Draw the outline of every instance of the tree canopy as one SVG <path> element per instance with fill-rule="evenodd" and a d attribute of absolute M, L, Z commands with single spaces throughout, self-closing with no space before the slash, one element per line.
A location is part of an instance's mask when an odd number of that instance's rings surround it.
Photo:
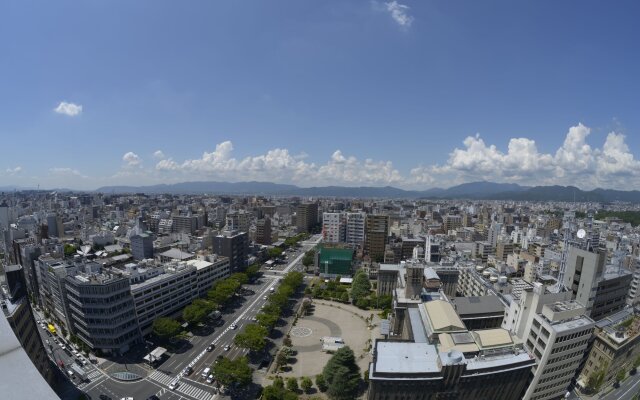
<path fill-rule="evenodd" d="M 269 334 L 266 328 L 260 325 L 256 324 L 250 324 L 245 327 L 243 332 L 236 335 L 234 339 L 234 343 L 239 347 L 248 349 L 252 351 L 260 351 L 265 347 L 266 343 L 266 336 Z"/>
<path fill-rule="evenodd" d="M 183 310 L 183 319 L 187 322 L 191 324 L 198 324 L 204 321 L 209 313 L 207 309 L 199 305 L 193 304 L 186 306 Z"/>
<path fill-rule="evenodd" d="M 329 397 L 336 400 L 346 400 L 355 398 L 360 380 L 360 371 L 353 352 L 347 345 L 337 350 L 325 366 L 322 374 L 328 388 Z"/>
<path fill-rule="evenodd" d="M 248 361 L 246 357 L 242 357 L 232 360 L 224 357 L 217 362 L 217 363 L 213 365 L 213 374 L 220 383 L 226 386 L 233 384 L 237 384 L 239 386 L 246 386 L 252 381 L 252 370 L 249 366 Z"/>
<path fill-rule="evenodd" d="M 353 280 L 351 292 L 351 296 L 354 303 L 357 303 L 357 301 L 370 295 L 371 285 L 367 274 L 361 270 L 356 273 Z"/>
<path fill-rule="evenodd" d="M 170 318 L 161 317 L 154 320 L 152 327 L 154 334 L 163 339 L 169 339 L 174 337 L 178 335 L 181 331 L 181 326 L 179 322 L 175 320 Z"/>

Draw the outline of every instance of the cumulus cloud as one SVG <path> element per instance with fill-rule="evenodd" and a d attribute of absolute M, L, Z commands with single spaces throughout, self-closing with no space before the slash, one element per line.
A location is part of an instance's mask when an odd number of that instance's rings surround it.
<path fill-rule="evenodd" d="M 61 101 L 58 105 L 54 110 L 54 112 L 72 117 L 79 116 L 82 112 L 84 106 L 64 101 Z"/>
<path fill-rule="evenodd" d="M 165 158 L 165 154 L 160 150 L 158 150 L 153 153 L 154 158 L 159 159 L 163 159 Z"/>
<path fill-rule="evenodd" d="M 613 132 L 609 133 L 602 148 L 595 148 L 586 142 L 591 132 L 590 128 L 580 123 L 575 126 L 570 127 L 561 146 L 553 153 L 540 153 L 534 140 L 526 138 L 513 138 L 509 140 L 506 152 L 501 151 L 494 145 L 487 145 L 479 135 L 467 137 L 463 142 L 464 147 L 454 149 L 449 155 L 447 162 L 442 165 L 421 166 L 411 170 L 410 180 L 415 184 L 429 184 L 447 182 L 458 183 L 476 180 L 488 180 L 502 182 L 513 182 L 527 185 L 546 184 L 575 185 L 585 188 L 604 187 L 627 188 L 630 183 L 638 184 L 640 176 L 640 161 L 635 159 L 625 141 L 625 135 Z"/>
<path fill-rule="evenodd" d="M 6 173 L 10 175 L 14 175 L 19 174 L 23 170 L 21 166 L 17 166 L 13 168 L 8 168 L 6 169 Z"/>
<path fill-rule="evenodd" d="M 384 3 L 385 8 L 394 21 L 399 25 L 404 28 L 409 28 L 413 22 L 414 18 L 409 14 L 409 9 L 410 9 L 407 5 L 401 4 L 398 1 L 394 0 L 393 1 Z"/>
<path fill-rule="evenodd" d="M 306 161 L 306 154 L 293 155 L 286 149 L 277 148 L 269 150 L 264 154 L 237 159 L 232 154 L 234 149 L 232 142 L 226 141 L 216 145 L 213 152 L 204 152 L 201 158 L 195 159 L 189 159 L 179 163 L 170 158 L 159 161 L 156 165 L 156 170 L 166 172 L 182 172 L 191 175 L 196 174 L 205 177 L 235 180 L 268 180 L 278 182 L 295 182 L 301 184 L 385 184 L 398 183 L 402 181 L 401 173 L 394 168 L 390 161 L 376 161 L 369 159 L 362 161 L 352 156 L 344 156 L 340 150 L 336 150 L 328 161 L 324 164 L 318 165 Z"/>
<path fill-rule="evenodd" d="M 123 155 L 122 159 L 125 163 L 126 168 L 127 167 L 135 167 L 140 166 L 142 161 L 140 157 L 136 154 L 133 152 L 128 152 Z"/>
<path fill-rule="evenodd" d="M 400 187 L 421 189 L 434 186 L 447 187 L 460 183 L 481 180 L 518 183 L 526 185 L 574 185 L 587 189 L 599 187 L 624 189 L 640 185 L 640 162 L 629 149 L 623 134 L 615 132 L 609 133 L 601 147 L 587 143 L 591 133 L 591 129 L 581 123 L 569 128 L 559 148 L 549 152 L 541 152 L 535 140 L 524 137 L 511 138 L 504 144 L 489 144 L 478 134 L 465 138 L 460 146 L 450 151 L 446 160 L 440 164 L 428 163 L 410 169 L 408 174 L 401 173 L 390 160 L 361 159 L 337 149 L 325 161 L 311 162 L 306 154 L 293 154 L 286 148 L 272 148 L 263 154 L 236 157 L 233 143 L 229 141 L 218 143 L 213 150 L 203 152 L 200 157 L 183 160 L 175 160 L 169 157 L 158 159 L 153 169 L 142 168 L 142 160 L 132 151 L 123 156 L 126 166 L 135 166 L 139 168 L 123 168 L 122 173 L 161 180 L 208 179 L 235 181 L 255 180 L 297 184 L 301 186 L 324 185 L 366 185 L 377 186 L 392 185 Z"/>

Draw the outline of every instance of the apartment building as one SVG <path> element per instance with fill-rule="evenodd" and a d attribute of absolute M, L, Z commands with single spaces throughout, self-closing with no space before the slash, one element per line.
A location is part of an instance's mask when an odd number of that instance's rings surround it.
<path fill-rule="evenodd" d="M 370 256 L 372 260 L 376 260 L 383 259 L 385 252 L 385 247 L 387 240 L 389 229 L 389 215 L 371 214 L 367 214 L 366 219 L 365 251 Z"/>
<path fill-rule="evenodd" d="M 345 239 L 346 243 L 356 246 L 363 246 L 365 239 L 365 229 L 366 213 L 362 212 L 346 212 L 346 234 Z"/>
<path fill-rule="evenodd" d="M 313 227 L 317 224 L 318 216 L 318 204 L 314 202 L 308 203 L 302 203 L 297 206 L 296 211 L 296 223 L 298 232 L 310 232 Z"/>
<path fill-rule="evenodd" d="M 346 241 L 346 216 L 344 213 L 334 212 L 323 212 L 322 229 L 323 241 L 326 243 L 342 243 Z"/>

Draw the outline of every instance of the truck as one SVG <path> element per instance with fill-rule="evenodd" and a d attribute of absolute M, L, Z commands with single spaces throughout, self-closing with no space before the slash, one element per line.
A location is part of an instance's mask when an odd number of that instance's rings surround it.
<path fill-rule="evenodd" d="M 81 367 L 73 362 L 70 367 L 74 374 L 78 376 L 81 381 L 85 381 L 88 380 L 88 376 L 86 371 Z"/>

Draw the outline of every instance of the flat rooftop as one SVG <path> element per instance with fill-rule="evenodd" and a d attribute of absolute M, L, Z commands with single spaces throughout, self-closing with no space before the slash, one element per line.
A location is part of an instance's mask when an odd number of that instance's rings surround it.
<path fill-rule="evenodd" d="M 397 342 L 385 342 L 377 341 L 376 350 L 377 355 L 375 367 L 375 372 L 380 373 L 430 373 L 439 372 L 440 368 L 437 363 L 438 353 L 435 346 L 427 343 Z"/>
<path fill-rule="evenodd" d="M 459 315 L 463 318 L 468 315 L 470 316 L 488 314 L 503 314 L 505 310 L 504 306 L 497 296 L 491 295 L 486 296 L 458 297 L 451 299 L 452 304 Z"/>
<path fill-rule="evenodd" d="M 457 331 L 466 331 L 466 328 L 451 304 L 443 300 L 433 300 L 421 305 L 425 311 L 430 325 L 435 333 Z"/>

